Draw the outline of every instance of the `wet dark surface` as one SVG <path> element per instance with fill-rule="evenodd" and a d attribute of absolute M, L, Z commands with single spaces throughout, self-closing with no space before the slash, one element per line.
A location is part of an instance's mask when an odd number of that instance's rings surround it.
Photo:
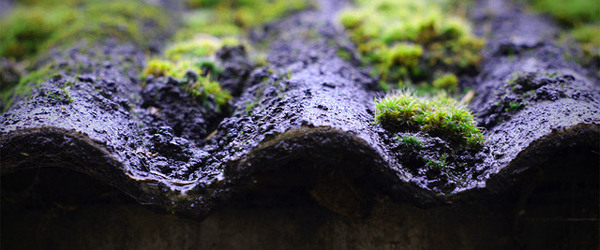
<path fill-rule="evenodd" d="M 67 72 L 44 83 L 27 99 L 18 102 L 0 117 L 0 145 L 3 178 L 29 174 L 42 167 L 58 167 L 74 170 L 117 188 L 141 203 L 187 218 L 202 220 L 211 212 L 229 204 L 240 206 L 298 206 L 302 204 L 315 204 L 348 218 L 366 217 L 380 206 L 381 197 L 418 207 L 443 207 L 436 211 L 446 211 L 445 204 L 470 204 L 466 208 L 481 212 L 507 203 L 514 207 L 497 213 L 515 219 L 514 227 L 524 230 L 540 225 L 533 214 L 559 218 L 561 223 L 571 218 L 588 218 L 586 228 L 598 230 L 598 175 L 600 143 L 600 96 L 598 80 L 590 70 L 563 59 L 563 49 L 551 42 L 556 31 L 547 20 L 527 14 L 500 1 L 480 1 L 471 12 L 476 31 L 487 39 L 484 63 L 472 87 L 477 92 L 470 106 L 484 131 L 486 143 L 479 149 L 460 149 L 439 138 L 416 132 L 393 132 L 373 123 L 374 97 L 382 95 L 368 71 L 338 57 L 336 51 L 350 43 L 332 18 L 343 2 L 325 0 L 319 11 L 307 11 L 270 25 L 257 36 L 269 40 L 268 66 L 252 69 L 242 48 L 226 48 L 218 53 L 225 70 L 219 79 L 235 96 L 225 110 L 218 110 L 214 101 L 202 102 L 181 91 L 176 80 L 162 77 L 148 80 L 144 88 L 138 77 L 145 53 L 130 45 L 100 44 L 90 47 L 82 44 L 48 57 L 68 69 L 83 61 L 85 72 L 75 75 Z M 404 135 L 416 136 L 424 142 L 420 149 L 407 147 L 394 138 Z M 447 168 L 432 168 L 424 159 L 440 160 L 443 154 Z M 594 236 L 583 236 L 582 250 L 598 239 Z M 507 240 L 501 249 L 509 249 L 522 243 Z M 545 243 L 538 242 L 528 249 L 542 249 Z M 3 180 L 3 194 L 12 188 Z M 556 215 L 556 211 L 568 211 L 567 215 Z M 564 229 L 554 224 L 559 234 Z"/>

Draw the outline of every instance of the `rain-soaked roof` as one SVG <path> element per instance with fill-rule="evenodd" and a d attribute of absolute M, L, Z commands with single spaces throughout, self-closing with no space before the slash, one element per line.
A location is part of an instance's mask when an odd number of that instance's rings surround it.
<path fill-rule="evenodd" d="M 509 189 L 530 176 L 531 171 L 549 166 L 548 159 L 556 159 L 563 153 L 566 159 L 581 159 L 591 167 L 597 167 L 600 144 L 600 87 L 596 73 L 565 58 L 565 50 L 551 41 L 557 29 L 545 19 L 529 15 L 507 5 L 492 6 L 494 1 L 483 1 L 471 12 L 475 33 L 487 36 L 480 73 L 470 79 L 469 85 L 475 94 L 469 105 L 485 137 L 484 147 L 475 151 L 455 149 L 442 139 L 414 131 L 400 133 L 386 130 L 374 121 L 374 98 L 384 96 L 368 70 L 355 61 L 342 59 L 337 52 L 340 47 L 354 49 L 343 30 L 331 18 L 343 5 L 333 1 L 323 1 L 322 7 L 302 12 L 272 24 L 252 35 L 267 42 L 267 64 L 262 67 L 253 67 L 244 47 L 226 47 L 217 52 L 217 59 L 224 69 L 219 79 L 235 96 L 226 107 L 231 113 L 216 111 L 216 106 L 204 105 L 179 88 L 180 82 L 170 77 L 155 77 L 139 81 L 140 69 L 146 59 L 145 51 L 131 44 L 113 41 L 96 44 L 78 43 L 44 57 L 70 67 L 83 64 L 92 69 L 86 73 L 52 78 L 41 84 L 29 98 L 15 103 L 0 118 L 0 142 L 2 174 L 6 176 L 29 168 L 60 167 L 78 171 L 118 188 L 142 204 L 151 204 L 182 216 L 202 220 L 214 209 L 253 190 L 289 186 L 304 188 L 317 203 L 339 214 L 353 216 L 367 213 L 376 196 L 383 195 L 420 207 L 429 207 L 482 200 Z M 427 168 L 417 157 L 437 157 L 443 155 L 452 170 Z M 419 137 L 424 145 L 417 152 L 408 150 L 395 138 L 401 134 Z M 517 110 L 509 110 L 515 102 L 524 104 Z M 573 148 L 583 154 L 564 154 Z M 562 171 L 587 166 L 565 166 Z"/>

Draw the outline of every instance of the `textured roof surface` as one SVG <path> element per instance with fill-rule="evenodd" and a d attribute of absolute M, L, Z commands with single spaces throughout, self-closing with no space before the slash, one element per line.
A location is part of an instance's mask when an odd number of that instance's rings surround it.
<path fill-rule="evenodd" d="M 392 134 L 373 122 L 374 97 L 381 94 L 365 69 L 337 57 L 337 47 L 349 41 L 331 19 L 343 4 L 324 0 L 321 9 L 303 12 L 269 26 L 264 36 L 269 38 L 268 63 L 266 68 L 248 69 L 246 52 L 239 48 L 224 48 L 219 59 L 231 74 L 224 76 L 233 88 L 242 90 L 231 104 L 234 113 L 229 117 L 217 117 L 178 91 L 173 79 L 162 77 L 149 80 L 144 89 L 136 78 L 144 58 L 144 51 L 128 44 L 105 43 L 92 46 L 81 44 L 49 56 L 49 60 L 86 63 L 95 68 L 90 73 L 66 79 L 50 79 L 35 90 L 31 99 L 18 102 L 0 117 L 0 142 L 2 173 L 7 174 L 26 169 L 45 167 L 63 167 L 82 172 L 118 188 L 143 204 L 153 204 L 183 216 L 202 219 L 218 205 L 257 189 L 305 188 L 319 204 L 343 215 L 352 216 L 367 213 L 375 196 L 382 194 L 422 207 L 433 206 L 451 202 L 477 200 L 510 188 L 530 169 L 546 166 L 543 162 L 566 149 L 573 148 L 589 151 L 600 149 L 600 95 L 597 77 L 580 66 L 564 59 L 564 49 L 550 42 L 554 28 L 545 20 L 525 14 L 508 6 L 492 7 L 484 1 L 472 11 L 476 29 L 483 33 L 484 25 L 491 25 L 482 68 L 473 85 L 476 94 L 470 106 L 485 132 L 485 147 L 470 156 L 458 179 L 442 172 L 417 172 Z M 456 158 L 466 156 L 454 152 L 437 137 L 425 140 L 424 154 L 447 154 Z M 53 98 L 68 81 L 75 81 L 69 92 L 72 103 Z M 526 102 L 526 106 L 516 112 L 507 112 L 504 106 L 516 99 Z M 524 81 L 517 87 L 508 83 L 516 72 Z M 191 133 L 202 130 L 213 135 L 199 138 Z M 595 160 L 591 157 L 583 160 L 593 166 Z M 163 110 L 164 116 L 156 115 L 156 107 Z M 125 71 L 124 64 L 133 66 Z M 312 32 L 319 36 L 306 36 Z"/>

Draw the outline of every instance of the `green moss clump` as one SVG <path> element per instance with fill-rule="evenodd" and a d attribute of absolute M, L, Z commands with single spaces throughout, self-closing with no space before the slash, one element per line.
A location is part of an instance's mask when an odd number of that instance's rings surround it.
<path fill-rule="evenodd" d="M 431 135 L 440 137 L 462 146 L 477 147 L 483 145 L 483 136 L 479 129 L 475 124 L 474 118 L 468 109 L 460 105 L 455 100 L 444 95 L 438 95 L 431 98 L 416 97 L 412 92 L 400 92 L 396 94 L 389 95 L 381 100 L 376 100 L 375 121 L 390 129 L 397 130 L 412 131 L 421 130 Z"/>
<path fill-rule="evenodd" d="M 176 73 L 178 77 L 179 75 L 180 74 L 175 72 L 175 64 L 170 61 L 159 59 L 151 59 L 143 70 L 142 73 L 143 78 L 145 78 L 151 75 L 156 76 L 154 77 L 169 76 L 174 76 Z M 185 72 L 182 73 L 185 74 Z"/>
<path fill-rule="evenodd" d="M 172 44 L 167 47 L 162 58 L 150 60 L 142 74 L 142 79 L 150 75 L 175 77 L 184 80 L 186 73 L 190 71 L 199 76 L 197 80 L 187 83 L 183 88 L 194 96 L 213 96 L 219 105 L 225 105 L 232 97 L 228 91 L 221 88 L 215 77 L 221 72 L 215 60 L 215 52 L 225 46 L 244 46 L 247 51 L 252 50 L 246 43 L 238 38 L 251 28 L 274 20 L 295 11 L 309 7 L 309 0 L 295 0 L 291 1 L 279 0 L 225 0 L 221 1 L 209 0 L 189 0 L 185 2 L 192 9 L 183 16 L 183 24 L 181 29 L 174 35 Z"/>
<path fill-rule="evenodd" d="M 228 101 L 232 99 L 231 95 L 228 90 L 223 90 L 220 85 L 217 81 L 211 80 L 210 76 L 205 77 L 201 77 L 196 81 L 191 84 L 187 84 L 187 91 L 193 95 L 191 96 L 199 97 L 205 100 L 208 96 L 212 96 L 215 100 L 216 103 L 220 106 L 226 105 Z"/>
<path fill-rule="evenodd" d="M 90 41 L 95 41 L 110 38 L 114 38 L 123 41 L 133 42 L 143 47 L 147 46 L 150 38 L 163 31 L 167 28 L 168 24 L 167 14 L 160 8 L 133 0 L 119 1 L 111 1 L 107 2 L 101 1 L 88 0 L 81 12 L 80 11 L 81 18 L 77 19 L 66 27 L 58 31 L 48 42 L 47 47 L 54 47 L 62 44 L 66 41 L 72 41 L 77 39 L 86 38 Z"/>
<path fill-rule="evenodd" d="M 576 60 L 583 65 L 588 67 L 597 68 L 600 58 L 600 4 L 598 1 L 580 0 L 568 1 L 548 0 L 522 0 L 530 3 L 535 10 L 539 12 L 548 14 L 554 17 L 558 22 L 565 29 L 564 38 L 574 38 L 581 48 L 581 52 L 574 55 Z M 597 69 L 597 75 L 600 75 L 600 70 Z"/>
<path fill-rule="evenodd" d="M 219 105 L 224 105 L 232 98 L 229 92 L 221 88 L 216 79 L 221 70 L 215 60 L 215 52 L 225 46 L 237 46 L 242 45 L 248 51 L 252 50 L 240 37 L 251 28 L 274 20 L 288 14 L 309 7 L 309 0 L 295 0 L 291 1 L 281 0 L 224 0 L 220 1 L 212 0 L 186 0 L 187 5 L 191 9 L 182 18 L 183 22 L 182 26 L 174 36 L 172 44 L 167 47 L 162 58 L 149 61 L 142 74 L 143 79 L 149 75 L 160 76 L 167 76 L 184 79 L 188 70 L 200 76 L 198 80 L 187 84 L 183 87 L 193 96 L 213 96 Z"/>
<path fill-rule="evenodd" d="M 16 5 L 10 15 L 0 21 L 0 49 L 0 57 L 10 57 L 20 60 L 34 56 L 44 50 L 58 46 L 64 46 L 69 45 L 83 38 L 93 41 L 112 38 L 135 42 L 143 46 L 147 45 L 148 38 L 156 33 L 167 29 L 167 18 L 164 10 L 135 0 L 115 1 L 82 0 L 78 1 L 64 1 L 32 2 L 31 5 L 22 3 Z M 145 27 L 152 27 L 150 30 Z"/>
<path fill-rule="evenodd" d="M 23 6 L 17 5 L 11 13 L 0 21 L 0 56 L 5 57 L 14 58 L 19 60 L 31 55 L 36 54 L 44 43 L 53 37 L 58 30 L 78 17 L 78 13 L 67 6 L 58 6 L 48 9 L 47 6 Z"/>
<path fill-rule="evenodd" d="M 177 78 L 187 83 L 182 88 L 194 97 L 201 97 L 205 99 L 209 96 L 213 96 L 217 104 L 221 106 L 226 105 L 228 101 L 232 99 L 231 95 L 227 90 L 223 90 L 218 82 L 217 82 L 208 74 L 203 74 L 202 64 L 197 64 L 190 60 L 181 60 L 176 62 L 160 59 L 153 59 L 148 62 L 142 73 L 142 78 L 147 78 L 150 74 L 157 77 L 164 76 Z M 187 79 L 186 75 L 188 71 L 198 75 L 198 79 Z"/>
<path fill-rule="evenodd" d="M 17 2 L 11 12 L 0 21 L 0 56 L 26 64 L 34 65 L 29 61 L 35 61 L 38 56 L 45 53 L 52 48 L 64 48 L 72 45 L 83 39 L 90 43 L 110 39 L 131 42 L 143 47 L 147 46 L 152 37 L 165 31 L 168 25 L 168 20 L 166 12 L 156 6 L 146 4 L 140 0 L 107 1 L 93 0 L 51 0 L 45 1 L 23 0 Z M 37 68 L 29 68 L 30 73 L 21 78 L 18 83 L 3 83 L 1 96 L 5 108 L 9 108 L 15 96 L 27 96 L 32 89 L 48 78 L 49 74 L 61 72 L 56 66 L 47 64 Z"/>
<path fill-rule="evenodd" d="M 458 78 L 453 74 L 446 74 L 434 80 L 432 84 L 434 88 L 439 89 L 445 90 L 450 92 L 454 92 L 457 90 L 458 86 Z"/>
<path fill-rule="evenodd" d="M 164 54 L 168 59 L 176 61 L 181 59 L 185 57 L 200 57 L 209 56 L 217 51 L 221 47 L 221 43 L 219 39 L 212 39 L 209 37 L 204 39 L 194 39 L 176 43 L 170 46 L 166 49 Z"/>
<path fill-rule="evenodd" d="M 583 65 L 589 65 L 593 61 L 600 62 L 600 22 L 595 24 L 586 24 L 580 25 L 574 28 L 570 33 L 573 38 L 580 43 L 584 54 Z M 600 75 L 600 69 L 598 69 L 598 75 Z"/>
<path fill-rule="evenodd" d="M 216 36 L 238 36 L 242 33 L 253 27 L 270 22 L 289 14 L 309 7 L 310 0 L 219 0 L 186 0 L 187 6 L 194 10 L 185 15 L 183 28 L 178 31 L 175 36 L 175 40 L 181 40 L 188 39 L 199 33 L 204 33 Z"/>
<path fill-rule="evenodd" d="M 378 0 L 374 1 L 360 0 L 356 8 L 345 11 L 340 15 L 339 20 L 349 33 L 350 37 L 357 45 L 363 63 L 372 65 L 381 79 L 393 86 L 399 83 L 404 86 L 419 83 L 433 82 L 435 75 L 475 73 L 480 63 L 481 57 L 480 51 L 483 47 L 485 41 L 471 34 L 467 20 L 449 7 L 455 3 L 451 1 Z"/>
<path fill-rule="evenodd" d="M 562 22 L 574 25 L 581 23 L 600 22 L 600 5 L 597 1 L 583 0 L 562 1 L 558 0 L 528 0 L 536 10 L 550 14 Z"/>
<path fill-rule="evenodd" d="M 228 91 L 221 88 L 220 84 L 216 81 L 214 76 L 218 75 L 221 70 L 215 60 L 215 52 L 225 44 L 230 44 L 234 42 L 204 35 L 194 39 L 171 44 L 164 52 L 164 59 L 156 58 L 149 61 L 142 72 L 142 78 L 146 78 L 150 75 L 157 77 L 164 76 L 177 78 L 187 83 L 181 87 L 194 97 L 200 97 L 205 100 L 208 96 L 212 96 L 219 106 L 224 106 L 232 97 Z M 190 71 L 199 77 L 196 79 L 188 79 L 187 74 Z"/>

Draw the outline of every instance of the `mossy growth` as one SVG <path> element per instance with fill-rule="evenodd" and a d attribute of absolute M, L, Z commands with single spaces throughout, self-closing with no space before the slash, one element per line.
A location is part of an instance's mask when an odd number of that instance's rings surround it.
<path fill-rule="evenodd" d="M 467 108 L 462 106 L 455 100 L 444 94 L 439 94 L 429 98 L 416 96 L 413 92 L 405 91 L 389 95 L 380 100 L 376 100 L 375 121 L 390 130 L 403 131 L 423 131 L 433 136 L 437 136 L 457 145 L 464 147 L 477 148 L 483 144 L 483 136 L 476 124 L 473 116 Z"/>
<path fill-rule="evenodd" d="M 47 65 L 44 67 L 33 71 L 24 77 L 20 78 L 18 83 L 11 89 L 1 92 L 1 100 L 3 103 L 5 111 L 11 106 L 13 102 L 16 97 L 23 97 L 27 98 L 30 94 L 32 92 L 32 88 L 47 80 L 52 76 L 51 72 L 53 72 L 51 65 Z"/>
<path fill-rule="evenodd" d="M 167 29 L 168 19 L 164 11 L 156 6 L 145 4 L 141 1 L 129 0 L 122 1 L 74 0 L 56 1 L 19 1 L 10 14 L 0 21 L 0 56 L 13 58 L 20 60 L 33 56 L 42 51 L 53 47 L 69 45 L 83 38 L 93 41 L 111 38 L 132 42 L 145 46 L 150 37 Z"/>
<path fill-rule="evenodd" d="M 223 90 L 218 82 L 211 79 L 209 75 L 204 77 L 200 77 L 197 81 L 195 81 L 190 84 L 186 85 L 188 91 L 192 96 L 199 97 L 205 100 L 208 96 L 212 96 L 215 100 L 218 105 L 223 106 L 230 100 L 233 99 L 231 95 L 227 90 Z"/>
<path fill-rule="evenodd" d="M 183 88 L 194 96 L 213 96 L 218 105 L 224 105 L 232 98 L 230 93 L 222 88 L 216 80 L 222 71 L 215 59 L 215 52 L 226 46 L 244 46 L 247 52 L 253 50 L 241 37 L 251 28 L 274 20 L 296 11 L 309 7 L 309 0 L 295 0 L 291 1 L 279 0 L 260 0 L 256 1 L 240 0 L 225 0 L 221 1 L 207 0 L 189 0 L 185 2 L 191 10 L 184 14 L 182 26 L 173 37 L 171 45 L 167 46 L 162 57 L 150 60 L 142 74 L 142 78 L 152 75 L 173 77 L 188 82 Z M 199 79 L 189 79 L 187 72 L 193 72 Z M 260 63 L 265 60 L 256 60 Z"/>
<path fill-rule="evenodd" d="M 522 0 L 529 2 L 536 11 L 550 15 L 556 19 L 566 31 L 566 36 L 575 39 L 583 51 L 582 55 L 578 55 L 581 64 L 585 66 L 597 66 L 600 61 L 600 4 L 598 1 L 582 0 L 567 1 L 549 0 Z M 600 70 L 596 73 L 600 76 Z"/>
<path fill-rule="evenodd" d="M 147 78 L 150 74 L 157 77 L 164 76 L 178 78 L 182 82 L 186 82 L 186 84 L 181 87 L 186 91 L 193 96 L 205 98 L 212 95 L 218 105 L 223 106 L 232 98 L 230 93 L 226 90 L 223 90 L 218 82 L 209 74 L 210 70 L 206 67 L 203 71 L 203 64 L 198 64 L 191 60 L 182 60 L 175 62 L 163 59 L 151 59 L 142 72 L 142 78 Z M 192 72 L 194 77 L 188 77 L 188 72 Z"/>
<path fill-rule="evenodd" d="M 8 16 L 0 20 L 0 55 L 3 57 L 14 58 L 18 60 L 37 53 L 42 45 L 56 35 L 60 28 L 66 26 L 67 23 L 77 18 L 78 13 L 67 6 L 60 6 L 50 7 L 37 5 L 35 6 L 27 6 L 17 5 Z"/>
<path fill-rule="evenodd" d="M 446 90 L 451 92 L 455 92 L 457 90 L 458 86 L 458 78 L 453 74 L 445 74 L 435 80 L 432 84 L 434 88 L 439 89 Z"/>
<path fill-rule="evenodd" d="M 146 78 L 151 75 L 156 76 L 154 77 L 169 76 L 182 77 L 186 72 L 177 71 L 174 63 L 170 61 L 166 60 L 158 59 L 151 59 L 147 64 L 142 73 L 142 78 Z"/>
<path fill-rule="evenodd" d="M 289 14 L 306 8 L 310 6 L 310 0 L 222 0 L 218 1 L 214 0 L 186 0 L 188 7 L 192 10 L 183 17 L 183 28 L 178 31 L 175 36 L 175 40 L 181 40 L 188 39 L 199 33 L 204 33 L 216 36 L 239 36 L 253 27 L 270 22 Z"/>
<path fill-rule="evenodd" d="M 579 25 L 572 30 L 570 34 L 581 46 L 583 53 L 581 60 L 581 64 L 586 66 L 595 64 L 598 76 L 600 76 L 600 68 L 598 68 L 598 64 L 600 64 L 600 23 L 596 23 L 592 24 L 585 24 Z"/>
<path fill-rule="evenodd" d="M 193 38 L 172 43 L 165 50 L 164 54 L 167 59 L 175 61 L 183 59 L 193 59 L 210 57 L 214 55 L 216 51 L 226 46 L 242 46 L 247 50 L 251 50 L 250 46 L 243 41 L 233 37 L 218 38 L 207 34 L 199 33 Z"/>
<path fill-rule="evenodd" d="M 401 136 L 397 136 L 396 139 L 397 140 L 401 142 L 404 146 L 418 149 L 423 147 L 423 142 L 418 138 L 414 136 L 407 135 L 403 135 Z"/>
<path fill-rule="evenodd" d="M 434 168 L 441 169 L 446 168 L 448 164 L 446 160 L 447 160 L 448 155 L 444 154 L 443 153 L 440 157 L 439 155 L 439 160 L 426 158 L 423 159 L 426 163 L 427 166 L 436 167 Z"/>
<path fill-rule="evenodd" d="M 204 100 L 209 96 L 213 97 L 219 106 L 226 105 L 228 101 L 232 99 L 231 94 L 226 90 L 222 89 L 216 78 L 222 71 L 219 67 L 215 59 L 215 53 L 222 45 L 228 43 L 214 37 L 203 36 L 202 39 L 198 38 L 195 39 L 172 44 L 165 50 L 163 58 L 159 58 L 151 59 L 143 70 L 141 77 L 144 79 L 150 76 L 159 77 L 163 76 L 176 78 L 185 83 L 182 88 L 194 97 L 200 97 Z"/>
<path fill-rule="evenodd" d="M 106 47 L 102 46 L 98 47 L 89 47 L 88 42 L 81 42 L 71 47 L 68 51 L 60 51 L 53 56 L 64 60 L 51 60 L 20 78 L 17 84 L 11 88 L 1 92 L 1 101 L 5 111 L 14 103 L 21 100 L 28 100 L 33 90 L 39 87 L 42 83 L 50 81 L 53 84 L 66 81 L 72 84 L 79 81 L 80 76 L 92 74 L 102 69 L 106 66 L 105 62 L 110 62 L 114 65 L 120 65 L 119 70 L 121 73 L 132 76 L 136 73 L 130 69 L 139 67 L 134 59 L 134 55 L 124 55 L 116 53 L 105 53 Z M 69 57 L 73 52 L 77 53 L 77 58 Z"/>
<path fill-rule="evenodd" d="M 364 64 L 372 65 L 382 80 L 393 86 L 400 85 L 404 87 L 411 85 L 418 87 L 422 85 L 430 85 L 438 77 L 452 74 L 456 75 L 476 73 L 481 60 L 480 50 L 484 47 L 484 40 L 473 35 L 467 22 L 460 12 L 464 7 L 453 8 L 452 6 L 461 6 L 462 2 L 449 1 L 381 0 L 370 1 L 364 0 L 358 0 L 356 8 L 342 12 L 338 18 L 356 44 Z M 455 91 L 452 86 L 448 91 Z M 439 84 L 449 79 L 443 79 Z"/>
<path fill-rule="evenodd" d="M 74 101 L 70 94 L 69 89 L 69 87 L 64 87 L 59 90 L 61 91 L 49 92 L 44 93 L 44 96 L 51 98 L 63 103 L 71 103 Z"/>
<path fill-rule="evenodd" d="M 214 53 L 221 47 L 221 41 L 218 39 L 210 37 L 206 37 L 202 39 L 193 39 L 180 42 L 170 45 L 165 51 L 165 55 L 168 59 L 176 61 L 185 58 L 203 57 L 212 55 Z"/>
<path fill-rule="evenodd" d="M 130 42 L 143 47 L 148 45 L 150 39 L 166 30 L 168 25 L 168 14 L 157 6 L 147 4 L 140 0 L 109 1 L 91 0 L 50 0 L 44 1 L 26 0 L 16 2 L 10 13 L 0 20 L 0 57 L 15 61 L 21 65 L 37 65 L 26 69 L 30 74 L 25 74 L 17 81 L 10 83 L 3 83 L 1 96 L 4 107 L 8 109 L 16 96 L 27 96 L 31 90 L 43 81 L 48 79 L 48 75 L 61 71 L 55 65 L 43 64 L 34 64 L 40 55 L 46 54 L 49 49 L 54 48 L 60 49 L 76 44 L 83 39 L 90 43 L 110 39 L 115 39 L 124 42 Z"/>
<path fill-rule="evenodd" d="M 156 6 L 141 3 L 140 1 L 131 0 L 121 1 L 99 1 L 89 0 L 80 14 L 82 15 L 81 19 L 78 19 L 56 34 L 48 43 L 49 47 L 54 47 L 66 41 L 71 41 L 82 37 L 86 38 L 90 41 L 95 41 L 110 38 L 128 42 L 133 42 L 140 46 L 149 46 L 148 42 L 158 34 L 166 30 L 168 26 L 168 15 L 166 11 Z"/>
<path fill-rule="evenodd" d="M 562 1 L 558 0 L 526 0 L 531 3 L 534 8 L 539 11 L 550 14 L 560 21 L 566 24 L 576 25 L 582 23 L 596 23 L 600 22 L 600 5 L 597 1 L 583 0 Z"/>

